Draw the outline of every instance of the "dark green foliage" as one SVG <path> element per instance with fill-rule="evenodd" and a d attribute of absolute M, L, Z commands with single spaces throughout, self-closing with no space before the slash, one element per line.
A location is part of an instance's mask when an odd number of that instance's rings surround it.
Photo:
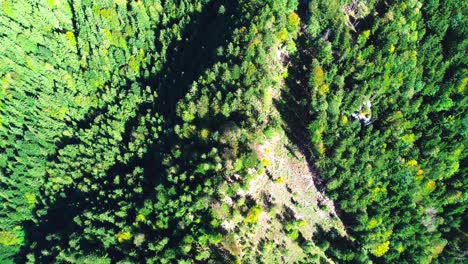
<path fill-rule="evenodd" d="M 337 1 L 310 1 L 307 33 L 300 41 L 298 60 L 313 62 L 307 65 L 309 80 L 291 84 L 290 88 L 309 108 L 294 110 L 307 119 L 312 156 L 324 182 L 328 195 L 339 203 L 342 220 L 350 229 L 350 234 L 354 241 L 345 247 L 339 246 L 335 238 L 325 238 L 332 242 L 326 252 L 340 262 L 365 262 L 369 260 L 392 263 L 408 262 L 427 263 L 439 256 L 442 262 L 452 262 L 464 256 L 462 243 L 466 238 L 461 226 L 467 198 L 463 193 L 466 183 L 463 165 L 466 161 L 466 128 L 464 119 L 466 115 L 466 59 L 464 55 L 466 43 L 459 33 L 464 31 L 460 16 L 466 9 L 466 4 L 459 5 L 456 1 L 392 1 L 388 3 L 383 1 L 357 1 L 347 19 L 335 5 L 345 5 Z M 301 125 L 291 120 L 291 127 Z M 358 252 L 355 247 L 362 248 L 367 252 Z M 302 88 L 305 98 L 297 93 Z"/>
<path fill-rule="evenodd" d="M 300 150 L 307 150 L 311 169 L 320 174 L 323 182 L 315 182 L 337 205 L 339 214 L 347 228 L 348 238 L 320 230 L 315 235 L 316 245 L 302 236 L 300 229 L 305 223 L 292 216 L 284 222 L 283 232 L 289 240 L 303 249 L 306 262 L 319 262 L 328 257 L 338 262 L 365 263 L 370 261 L 392 263 L 456 262 L 466 250 L 465 213 L 467 119 L 466 114 L 466 3 L 454 1 L 352 1 L 306 1 L 284 0 L 156 0 L 140 1 L 106 0 L 62 1 L 2 0 L 0 8 L 0 263 L 37 263 L 228 263 L 240 260 L 242 250 L 235 236 L 247 234 L 245 230 L 226 231 L 221 225 L 226 219 L 245 223 L 246 228 L 253 227 L 268 210 L 248 196 L 240 197 L 237 192 L 248 186 L 258 171 L 263 173 L 269 162 L 258 158 L 252 146 L 259 140 L 271 140 L 277 131 L 285 128 Z M 235 197 L 236 206 L 220 205 L 216 211 L 213 204 L 226 197 Z M 262 241 L 265 252 L 274 248 L 272 241 Z M 282 117 L 273 117 L 271 107 L 279 107 Z M 262 261 L 255 248 L 249 253 Z M 282 88 L 282 98 L 275 95 Z"/>
<path fill-rule="evenodd" d="M 246 169 L 241 163 L 231 166 L 236 159 L 254 168 L 259 161 L 249 155 L 248 144 L 256 130 L 262 131 L 266 117 L 261 107 L 265 89 L 273 84 L 269 50 L 280 29 L 285 28 L 292 3 L 271 1 L 202 1 L 45 1 L 38 3 L 4 1 L 0 18 L 2 27 L 1 70 L 2 151 L 0 160 L 3 190 L 0 228 L 4 237 L 14 237 L 1 244 L 1 259 L 9 259 L 23 245 L 16 261 L 57 262 L 87 262 L 95 258 L 105 262 L 122 260 L 166 263 L 188 258 L 200 261 L 221 256 L 213 247 L 223 239 L 208 210 L 217 186 L 226 174 Z"/>

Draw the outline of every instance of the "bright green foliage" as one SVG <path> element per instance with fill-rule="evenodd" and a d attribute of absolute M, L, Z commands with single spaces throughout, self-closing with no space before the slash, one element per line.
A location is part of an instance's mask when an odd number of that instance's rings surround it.
<path fill-rule="evenodd" d="M 122 243 L 130 239 L 131 237 L 131 233 L 127 231 L 121 231 L 116 235 L 118 242 Z"/>
<path fill-rule="evenodd" d="M 254 201 L 246 191 L 257 177 L 268 177 L 275 162 L 274 155 L 260 157 L 255 148 L 258 141 L 274 141 L 279 129 L 285 129 L 309 158 L 310 168 L 324 183 L 318 187 L 334 200 L 348 232 L 347 239 L 319 229 L 313 242 L 301 232 L 307 223 L 291 213 L 282 226 L 287 242 L 302 249 L 308 263 L 329 258 L 338 262 L 365 263 L 370 261 L 392 263 L 453 262 L 465 248 L 466 235 L 462 232 L 466 201 L 466 84 L 466 2 L 451 0 L 370 1 L 222 0 L 156 0 L 138 1 L 108 0 L 0 0 L 0 263 L 229 263 L 241 260 L 242 256 L 259 257 L 258 252 L 282 252 L 273 241 L 260 241 L 257 248 L 245 248 L 253 230 L 268 221 L 268 213 L 276 209 Z M 272 183 L 277 187 L 285 185 L 286 172 Z"/>
<path fill-rule="evenodd" d="M 252 208 L 251 208 L 248 213 L 245 219 L 245 222 L 248 223 L 254 224 L 258 222 L 260 215 L 263 211 L 261 207 L 260 206 L 256 206 Z"/>
<path fill-rule="evenodd" d="M 309 1 L 308 33 L 299 38 L 299 54 L 293 63 L 306 62 L 305 69 L 298 69 L 296 74 L 308 74 L 308 81 L 290 82 L 291 94 L 305 93 L 310 97 L 296 97 L 303 102 L 295 109 L 296 115 L 307 121 L 312 159 L 325 183 L 326 193 L 338 203 L 345 225 L 349 225 L 351 240 L 347 245 L 336 241 L 333 234 L 318 236 L 315 240 L 329 239 L 333 242 L 327 250 L 328 254 L 339 262 L 364 263 L 368 261 L 391 263 L 426 263 L 439 257 L 442 262 L 451 262 L 460 256 L 466 235 L 461 232 L 466 197 L 450 200 L 450 194 L 466 188 L 466 169 L 459 165 L 466 162 L 466 94 L 462 84 L 466 78 L 466 42 L 461 32 L 465 32 L 467 5 L 458 1 L 413 1 L 352 1 Z M 444 237 L 449 242 L 434 249 L 434 243 Z M 299 121 L 290 120 L 296 131 L 304 128 Z M 364 249 L 368 252 L 359 252 L 357 248 Z"/>
<path fill-rule="evenodd" d="M 289 45 L 298 33 L 299 17 L 293 12 L 295 1 L 158 1 L 30 1 L 2 1 L 0 11 L 1 47 L 0 88 L 1 131 L 0 171 L 3 209 L 0 213 L 0 229 L 2 236 L 0 260 L 9 259 L 23 246 L 17 257 L 20 262 L 34 259 L 37 263 L 76 262 L 88 263 L 91 259 L 137 262 L 143 259 L 152 263 L 167 263 L 186 258 L 200 260 L 220 258 L 220 253 L 211 248 L 222 241 L 219 224 L 211 225 L 209 210 L 217 186 L 224 177 L 236 171 L 245 175 L 251 163 L 242 161 L 248 151 L 249 141 L 256 132 L 265 129 L 267 117 L 263 101 L 272 99 L 264 96 L 278 74 L 273 63 L 276 53 L 269 48 L 282 42 Z M 28 231 L 26 240 L 11 230 L 18 225 Z M 277 37 L 282 29 L 287 29 L 287 38 L 280 41 Z M 197 239 L 186 239 L 187 232 Z M 237 160 L 236 166 L 225 170 Z"/>

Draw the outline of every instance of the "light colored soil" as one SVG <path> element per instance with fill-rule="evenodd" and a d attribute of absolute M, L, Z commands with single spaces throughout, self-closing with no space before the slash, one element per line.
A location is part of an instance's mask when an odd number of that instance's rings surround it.
<path fill-rule="evenodd" d="M 265 203 L 265 197 L 272 201 L 275 218 L 271 214 L 262 213 L 252 238 L 253 245 L 259 243 L 262 239 L 272 241 L 285 247 L 285 255 L 283 255 L 282 263 L 293 263 L 304 256 L 300 247 L 287 237 L 281 217 L 287 208 L 291 209 L 296 220 L 305 220 L 306 224 L 299 229 L 303 237 L 308 240 L 312 239 L 314 233 L 319 225 L 325 230 L 335 229 L 344 236 L 345 232 L 344 226 L 336 216 L 333 203 L 317 190 L 313 181 L 315 176 L 310 170 L 305 157 L 297 150 L 292 153 L 287 149 L 295 149 L 281 130 L 280 132 L 270 139 L 265 139 L 263 143 L 254 145 L 253 148 L 260 160 L 268 160 L 265 173 L 259 175 L 250 182 L 247 194 L 254 198 L 258 204 Z M 321 202 L 322 208 L 318 207 Z"/>
<path fill-rule="evenodd" d="M 317 190 L 313 180 L 318 180 L 316 175 L 310 170 L 305 157 L 289 140 L 283 130 L 279 130 L 270 139 L 265 138 L 262 143 L 257 143 L 251 146 L 261 161 L 267 163 L 264 172 L 259 173 L 250 167 L 251 175 L 256 175 L 246 188 L 237 191 L 237 197 L 250 197 L 263 208 L 255 225 L 246 224 L 242 219 L 230 219 L 222 213 L 221 204 L 226 204 L 233 208 L 237 206 L 231 202 L 236 197 L 226 197 L 212 205 L 212 209 L 219 214 L 222 221 L 222 227 L 230 234 L 235 234 L 235 245 L 239 248 L 237 256 L 241 258 L 243 263 L 296 263 L 307 256 L 297 242 L 288 237 L 285 227 L 287 221 L 296 220 L 306 222 L 298 229 L 304 239 L 311 241 L 319 225 L 325 231 L 335 229 L 341 236 L 346 236 L 345 228 L 336 214 L 333 202 Z M 284 83 L 282 79 L 277 88 L 271 86 L 268 100 L 259 106 L 267 114 L 264 122 L 268 123 L 271 118 L 276 120 L 280 119 L 279 114 L 271 101 L 280 97 L 280 91 Z M 285 70 L 284 61 L 288 56 L 284 49 L 279 49 L 275 51 L 276 59 L 272 61 L 271 66 L 272 70 L 279 67 L 281 72 Z M 334 263 L 316 246 L 313 251 L 328 263 Z M 287 211 L 291 211 L 294 219 L 284 219 Z M 230 177 L 229 184 L 241 179 L 241 177 Z M 229 246 L 224 247 L 229 250 Z"/>

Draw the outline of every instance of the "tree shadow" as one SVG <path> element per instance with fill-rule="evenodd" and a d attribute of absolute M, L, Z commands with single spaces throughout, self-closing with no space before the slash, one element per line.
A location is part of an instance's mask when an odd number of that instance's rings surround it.
<path fill-rule="evenodd" d="M 147 85 L 159 95 L 154 101 L 141 103 L 134 108 L 137 114 L 126 122 L 122 145 L 127 145 L 131 139 L 131 135 L 140 122 L 140 118 L 147 113 L 162 116 L 165 121 L 162 125 L 162 131 L 159 139 L 146 147 L 147 151 L 142 158 L 135 156 L 125 163 L 117 161 L 105 172 L 105 177 L 91 180 L 98 188 L 84 192 L 77 190 L 76 186 L 66 189 L 38 204 L 34 212 L 38 221 L 37 223 L 29 222 L 25 224 L 25 244 L 15 260 L 18 263 L 26 263 L 26 254 L 32 253 L 37 261 L 53 264 L 56 252 L 46 257 L 42 252 L 49 250 L 51 243 L 65 249 L 69 247 L 69 242 L 75 235 L 84 233 L 83 226 L 76 223 L 75 219 L 85 213 L 96 215 L 118 211 L 121 205 L 122 197 L 112 198 L 112 191 L 117 188 L 123 189 L 131 193 L 134 187 L 127 183 L 113 184 L 115 178 L 131 174 L 137 168 L 143 168 L 143 180 L 143 190 L 141 194 L 127 194 L 127 204 L 132 205 L 126 217 L 126 222 L 132 222 L 137 214 L 135 208 L 141 208 L 146 200 L 154 200 L 156 196 L 155 186 L 159 184 L 167 186 L 172 185 L 165 178 L 163 159 L 179 141 L 172 127 L 179 121 L 175 113 L 177 103 L 187 92 L 192 84 L 202 74 L 220 60 L 216 56 L 216 48 L 228 44 L 236 25 L 235 16 L 240 10 L 236 1 L 223 0 L 210 3 L 204 6 L 201 12 L 189 16 L 190 22 L 181 31 L 181 40 L 170 42 L 167 51 L 167 60 L 161 67 L 161 71 L 146 78 L 142 78 L 135 80 L 143 90 Z M 124 259 L 123 251 L 111 248 L 105 248 L 91 238 L 81 240 L 80 248 L 87 254 L 101 251 L 111 257 L 113 261 Z M 105 115 L 109 111 L 110 103 L 88 113 L 78 124 L 75 129 L 91 129 L 90 124 L 97 123 L 96 116 Z M 63 149 L 67 146 L 83 144 L 79 138 L 69 137 L 57 142 L 57 153 L 49 157 L 49 162 L 59 163 L 60 154 L 58 150 Z M 122 93 L 129 92 L 132 81 L 126 80 L 127 86 L 118 87 Z M 155 238 L 161 235 L 149 228 L 145 234 Z M 103 221 L 100 227 L 110 229 L 115 227 L 112 223 Z M 221 4 L 226 7 L 226 14 L 217 14 Z M 103 190 L 108 197 L 105 202 L 98 199 Z M 41 197 L 47 197 L 46 188 L 41 188 Z M 83 178 L 94 177 L 90 174 L 84 174 Z M 140 260 L 144 262 L 144 256 L 139 256 Z M 146 127 L 150 132 L 152 127 Z M 154 43 L 155 47 L 161 43 Z M 132 251 L 131 244 L 128 249 Z"/>
<path fill-rule="evenodd" d="M 307 39 L 306 34 L 302 34 L 296 39 L 296 44 L 298 51 L 292 55 L 290 59 L 291 63 L 288 69 L 288 76 L 285 80 L 285 86 L 281 91 L 280 99 L 274 101 L 275 106 L 278 110 L 284 123 L 283 128 L 289 139 L 306 158 L 310 173 L 314 173 L 314 182 L 316 186 L 320 191 L 324 191 L 324 186 L 317 169 L 313 161 L 314 157 L 308 133 L 308 125 L 312 120 L 310 107 L 312 98 L 308 86 L 310 65 L 304 65 L 304 61 L 311 63 L 314 55 L 311 51 L 303 48 L 307 46 Z M 306 10 L 304 3 L 301 3 L 299 10 Z M 299 12 L 300 15 L 306 15 Z"/>
<path fill-rule="evenodd" d="M 316 162 L 318 158 L 310 140 L 309 130 L 309 125 L 314 119 L 314 109 L 311 109 L 312 101 L 312 96 L 309 89 L 309 79 L 312 60 L 316 55 L 313 50 L 304 47 L 310 47 L 307 35 L 304 31 L 296 40 L 297 52 L 291 55 L 290 62 L 288 69 L 288 76 L 285 80 L 285 86 L 281 91 L 281 96 L 273 103 L 279 112 L 284 124 L 283 128 L 288 138 L 292 143 L 306 159 L 309 170 L 313 175 L 313 182 L 318 191 L 327 195 L 326 183 L 316 165 Z M 350 223 L 353 217 L 341 210 L 340 204 L 336 201 L 334 201 L 336 213 L 345 224 Z M 334 238 L 337 234 L 333 229 L 328 233 L 322 230 L 313 239 L 317 243 L 327 235 Z M 305 2 L 300 2 L 298 10 L 299 15 L 303 20 L 307 15 L 305 11 L 307 8 Z M 345 238 L 340 237 L 341 244 L 350 244 L 353 248 L 357 245 Z M 304 26 L 301 30 L 305 30 Z"/>

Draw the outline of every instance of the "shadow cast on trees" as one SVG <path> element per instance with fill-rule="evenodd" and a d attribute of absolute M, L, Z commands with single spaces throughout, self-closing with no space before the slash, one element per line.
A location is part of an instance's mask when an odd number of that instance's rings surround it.
<path fill-rule="evenodd" d="M 180 144 L 179 140 L 173 130 L 174 124 L 180 121 L 175 113 L 177 103 L 187 92 L 194 81 L 217 61 L 216 50 L 219 46 L 227 45 L 236 26 L 235 15 L 240 11 L 235 1 L 222 0 L 210 3 L 203 7 L 202 13 L 193 14 L 188 25 L 181 30 L 182 40 L 170 42 L 167 52 L 167 61 L 162 66 L 160 72 L 147 78 L 136 80 L 143 89 L 148 86 L 159 95 L 154 102 L 136 105 L 137 115 L 126 122 L 122 145 L 126 145 L 131 138 L 132 131 L 138 126 L 141 116 L 148 112 L 160 115 L 164 118 L 163 129 L 159 139 L 150 146 L 146 146 L 147 150 L 142 158 L 135 157 L 127 164 L 116 162 L 106 173 L 105 177 L 93 180 L 93 184 L 97 184 L 100 188 L 85 193 L 73 188 L 67 188 L 62 192 L 66 195 L 57 194 L 53 201 L 39 204 L 35 210 L 34 215 L 41 211 L 46 213 L 38 218 L 38 223 L 29 222 L 25 224 L 25 244 L 15 262 L 24 264 L 27 253 L 33 253 L 36 259 L 53 262 L 53 257 L 44 257 L 41 251 L 46 250 L 50 247 L 48 237 L 51 236 L 64 249 L 68 247 L 68 243 L 73 235 L 83 233 L 82 227 L 75 223 L 74 218 L 86 212 L 91 212 L 97 215 L 107 212 L 114 212 L 119 209 L 121 199 L 110 198 L 104 203 L 97 198 L 102 191 L 109 194 L 113 191 L 111 182 L 117 175 L 124 176 L 138 167 L 143 168 L 143 190 L 141 194 L 131 196 L 131 203 L 136 208 L 142 206 L 145 200 L 155 199 L 155 188 L 157 184 L 169 185 L 165 178 L 162 160 L 164 153 L 169 153 L 175 144 Z M 109 105 L 90 111 L 75 129 L 89 128 L 89 124 L 95 121 L 96 116 L 107 112 Z M 102 246 L 90 239 L 86 239 L 81 242 L 80 248 L 86 253 L 95 252 Z M 120 251 L 111 248 L 102 250 L 117 261 L 125 257 Z M 80 140 L 71 138 L 57 143 L 57 149 L 62 149 L 68 145 L 80 144 Z M 127 222 L 131 222 L 135 219 L 137 212 L 132 208 L 128 211 Z M 156 233 L 153 229 L 149 229 L 144 232 L 150 237 L 158 237 L 165 234 Z M 125 183 L 120 183 L 120 188 L 131 192 L 133 187 Z M 58 152 L 49 158 L 49 162 L 58 162 Z M 226 6 L 226 13 L 222 15 L 217 12 L 221 5 Z M 103 222 L 102 227 L 112 228 L 112 224 Z M 41 188 L 41 196 L 47 197 L 45 190 Z M 130 87 L 118 87 L 124 92 Z M 153 43 L 157 48 L 159 43 Z M 83 175 L 84 178 L 91 175 Z"/>
<path fill-rule="evenodd" d="M 298 37 L 297 44 L 299 48 L 298 52 L 291 57 L 291 65 L 288 69 L 288 77 L 285 81 L 285 87 L 281 92 L 281 99 L 275 101 L 275 106 L 279 111 L 284 123 L 283 128 L 288 138 L 306 158 L 307 163 L 309 170 L 313 175 L 313 180 L 314 184 L 319 191 L 326 194 L 327 190 L 324 180 L 321 176 L 318 169 L 315 164 L 315 158 L 308 133 L 308 123 L 312 121 L 309 111 L 311 95 L 308 90 L 308 78 L 309 74 L 307 66 L 302 63 L 307 62 L 311 62 L 313 54 L 306 50 L 300 50 L 300 47 L 305 47 L 305 35 Z M 313 240 L 325 251 L 327 255 L 334 254 L 327 251 L 328 246 L 321 246 L 328 241 L 332 241 L 337 244 L 339 248 L 344 248 L 343 244 L 355 246 L 354 243 L 342 237 L 333 229 L 327 232 L 323 230 L 318 225 L 319 233 L 315 234 Z M 347 225 L 347 220 L 353 219 L 340 209 L 339 203 L 335 201 L 335 209 L 341 220 Z M 306 241 L 301 239 L 300 244 L 306 246 Z"/>
<path fill-rule="evenodd" d="M 288 76 L 285 80 L 285 86 L 281 91 L 280 99 L 274 101 L 275 106 L 278 110 L 284 123 L 283 128 L 288 138 L 306 158 L 309 170 L 313 175 L 313 182 L 317 189 L 322 193 L 327 194 L 326 183 L 320 174 L 315 162 L 317 158 L 313 150 L 310 139 L 309 130 L 309 125 L 313 120 L 313 109 L 310 109 L 311 105 L 312 96 L 309 89 L 310 64 L 303 63 L 311 63 L 316 54 L 313 53 L 313 49 L 307 49 L 310 45 L 308 42 L 308 35 L 305 33 L 299 35 L 295 42 L 299 50 L 290 57 L 290 65 L 288 68 Z M 342 210 L 338 201 L 334 201 L 337 214 L 346 226 L 354 222 L 354 218 Z M 298 13 L 304 20 L 306 15 L 305 11 L 307 7 L 304 2 L 301 2 L 298 9 Z M 314 236 L 314 241 L 319 242 L 321 238 L 325 237 L 322 231 L 320 235 Z M 336 235 L 333 230 L 329 235 L 334 236 Z M 347 243 L 351 241 L 344 239 Z"/>

